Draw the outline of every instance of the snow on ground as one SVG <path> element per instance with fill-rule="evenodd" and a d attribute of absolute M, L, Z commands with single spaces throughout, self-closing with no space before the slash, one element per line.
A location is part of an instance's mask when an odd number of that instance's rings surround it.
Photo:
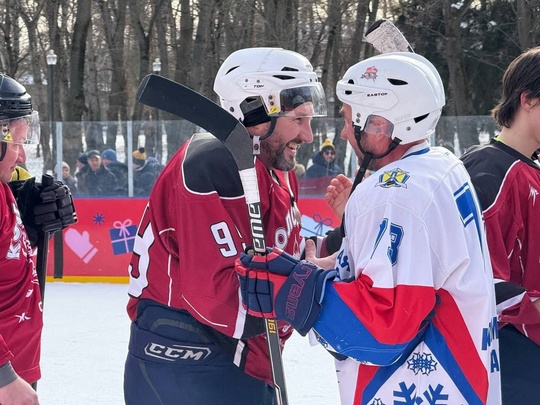
<path fill-rule="evenodd" d="M 129 322 L 125 309 L 127 298 L 127 284 L 104 284 L 51 282 L 46 285 L 44 304 L 44 327 L 42 343 L 42 378 L 37 385 L 41 405 L 119 405 L 124 403 L 122 390 L 123 370 L 129 334 Z M 284 364 L 288 395 L 290 405 L 329 405 L 340 404 L 332 357 L 319 346 L 311 347 L 306 339 L 295 333 L 286 345 L 284 352 Z"/>

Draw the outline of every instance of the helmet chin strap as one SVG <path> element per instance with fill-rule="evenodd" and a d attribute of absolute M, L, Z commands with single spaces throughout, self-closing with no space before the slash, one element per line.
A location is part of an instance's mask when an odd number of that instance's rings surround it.
<path fill-rule="evenodd" d="M 351 190 L 351 194 L 362 180 L 369 165 L 372 159 L 379 159 L 384 157 L 388 155 L 391 151 L 395 149 L 401 141 L 399 138 L 394 138 L 386 151 L 380 154 L 374 154 L 370 152 L 366 152 L 361 145 L 360 140 L 362 131 L 359 126 L 355 126 L 354 129 L 355 138 L 358 146 L 360 150 L 364 155 L 361 165 L 357 173 Z"/>
<path fill-rule="evenodd" d="M 268 130 L 265 135 L 261 136 L 260 139 L 260 140 L 264 140 L 268 138 L 273 132 L 275 128 L 277 121 L 277 117 L 270 117 L 270 125 Z"/>
<path fill-rule="evenodd" d="M 354 126 L 354 132 L 356 141 L 358 146 L 360 150 L 364 155 L 362 162 L 358 171 L 356 175 L 349 195 L 351 195 L 355 189 L 362 180 L 370 163 L 374 159 L 379 159 L 386 156 L 393 150 L 397 147 L 401 140 L 397 138 L 394 138 L 386 151 L 380 154 L 374 154 L 370 152 L 366 152 L 362 147 L 360 142 L 361 134 L 362 130 L 358 126 Z M 345 213 L 343 213 L 341 228 L 342 235 L 345 236 L 346 235 L 345 228 Z"/>
<path fill-rule="evenodd" d="M 253 154 L 255 155 L 259 155 L 261 150 L 260 145 L 260 141 L 267 139 L 273 132 L 276 126 L 277 121 L 277 117 L 270 117 L 270 125 L 266 133 L 262 136 L 255 136 L 251 134 L 250 135 L 250 136 L 253 140 Z"/>
<path fill-rule="evenodd" d="M 0 154 L 0 160 L 1 162 L 4 158 L 6 154 L 7 150 L 7 146 L 6 142 L 0 142 L 1 147 Z"/>

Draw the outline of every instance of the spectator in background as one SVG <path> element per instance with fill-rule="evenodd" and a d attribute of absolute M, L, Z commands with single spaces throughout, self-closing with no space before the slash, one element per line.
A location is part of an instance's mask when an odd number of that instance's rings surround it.
<path fill-rule="evenodd" d="M 112 149 L 105 149 L 101 154 L 102 164 L 114 174 L 117 180 L 117 186 L 116 195 L 120 195 L 124 196 L 127 195 L 128 185 L 128 166 L 124 163 L 118 161 L 116 152 Z"/>
<path fill-rule="evenodd" d="M 334 177 L 339 174 L 343 174 L 343 170 L 339 166 L 335 164 L 336 152 L 334 145 L 330 139 L 326 139 L 321 146 L 320 151 L 314 154 L 312 159 L 313 163 L 307 170 L 305 176 L 308 180 L 310 178 L 327 177 Z"/>
<path fill-rule="evenodd" d="M 62 163 L 62 182 L 66 185 L 67 185 L 73 195 L 76 195 L 78 190 L 77 185 L 76 179 L 71 175 L 70 171 L 70 167 L 64 160 Z"/>
<path fill-rule="evenodd" d="M 75 177 L 77 185 L 77 196 L 85 195 L 84 191 L 87 189 L 84 183 L 84 175 L 90 168 L 88 164 L 88 159 L 86 153 L 81 153 L 78 157 L 76 163 Z"/>
<path fill-rule="evenodd" d="M 138 150 L 134 151 L 132 155 L 133 157 L 133 166 L 134 172 L 133 176 L 134 194 L 136 196 L 149 196 L 151 190 L 158 176 L 158 171 L 155 165 L 147 162 L 147 159 L 144 147 L 139 147 Z"/>
<path fill-rule="evenodd" d="M 300 163 L 296 163 L 293 169 L 298 180 L 304 178 L 306 170 L 304 165 Z"/>
<path fill-rule="evenodd" d="M 91 150 L 86 153 L 89 169 L 85 171 L 82 177 L 84 188 L 83 190 L 79 184 L 80 191 L 86 196 L 107 197 L 116 195 L 117 181 L 115 175 L 104 166 L 101 161 L 100 152 L 96 150 Z"/>

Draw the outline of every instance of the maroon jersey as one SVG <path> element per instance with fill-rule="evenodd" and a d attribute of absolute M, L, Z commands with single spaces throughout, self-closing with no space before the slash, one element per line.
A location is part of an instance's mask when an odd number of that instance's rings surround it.
<path fill-rule="evenodd" d="M 10 361 L 13 367 L 19 376 L 31 384 L 40 378 L 39 362 L 40 358 L 40 343 L 42 327 L 42 306 L 35 264 L 35 256 L 27 237 L 14 197 L 8 185 L 1 183 L 0 188 L 0 336 L 0 365 Z"/>
<path fill-rule="evenodd" d="M 540 294 L 540 239 L 539 235 L 540 219 L 540 167 L 531 160 L 501 142 L 492 140 L 489 145 L 473 148 L 461 157 L 470 174 L 483 210 L 487 231 L 487 237 L 495 280 L 496 299 L 501 324 L 510 323 L 535 342 L 540 345 L 540 314 L 532 303 Z"/>
<path fill-rule="evenodd" d="M 251 241 L 248 213 L 238 170 L 232 156 L 222 143 L 210 134 L 196 134 L 182 146 L 165 168 L 155 184 L 139 226 L 130 265 L 130 276 L 128 312 L 132 320 L 136 317 L 137 300 L 149 299 L 170 307 L 187 311 L 196 319 L 221 333 L 236 346 L 235 364 L 244 368 L 247 374 L 271 382 L 270 365 L 263 319 L 248 316 L 242 306 L 238 279 L 234 269 L 234 261 Z M 265 230 L 265 239 L 268 246 L 276 246 L 299 258 L 302 248 L 301 226 L 297 218 L 295 202 L 298 186 L 293 172 L 268 171 L 257 158 L 256 166 Z M 288 324 L 279 322 L 282 343 L 293 331 Z"/>

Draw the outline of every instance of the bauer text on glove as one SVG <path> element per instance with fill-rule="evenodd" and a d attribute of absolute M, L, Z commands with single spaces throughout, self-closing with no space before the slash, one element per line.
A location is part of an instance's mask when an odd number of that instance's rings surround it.
<path fill-rule="evenodd" d="M 265 256 L 259 255 L 255 256 L 244 253 L 237 259 L 235 269 L 239 277 L 243 304 L 250 315 L 268 318 L 275 318 L 289 322 L 302 336 L 308 333 L 320 312 L 326 282 L 335 276 L 335 270 L 327 271 L 310 262 L 298 259 L 276 248 L 268 248 Z"/>

